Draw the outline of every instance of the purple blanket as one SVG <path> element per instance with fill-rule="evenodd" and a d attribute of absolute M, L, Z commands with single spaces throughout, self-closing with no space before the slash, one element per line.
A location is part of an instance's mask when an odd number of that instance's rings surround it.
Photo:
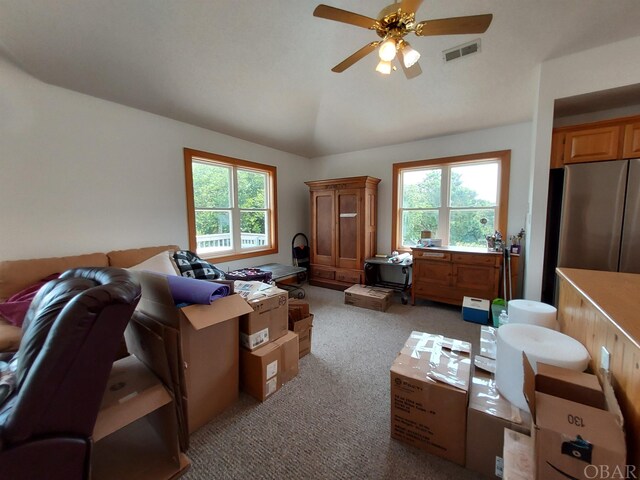
<path fill-rule="evenodd" d="M 219 298 L 229 295 L 229 286 L 204 280 L 194 279 L 186 277 L 168 275 L 167 279 L 170 291 L 176 303 L 205 304 L 210 304 Z"/>

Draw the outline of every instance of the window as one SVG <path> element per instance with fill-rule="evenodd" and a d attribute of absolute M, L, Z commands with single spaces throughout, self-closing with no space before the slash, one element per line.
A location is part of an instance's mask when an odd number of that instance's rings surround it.
<path fill-rule="evenodd" d="M 506 238 L 510 150 L 489 153 L 394 164 L 393 223 L 394 227 L 392 242 L 394 249 L 408 251 L 409 247 L 416 245 L 423 230 L 431 230 L 434 238 L 442 239 L 442 245 L 480 247 L 486 247 L 485 236 L 499 230 Z"/>
<path fill-rule="evenodd" d="M 227 261 L 255 256 L 277 253 L 276 196 L 276 167 L 256 163 L 184 148 L 185 173 L 188 217 L 189 248 L 203 258 Z"/>

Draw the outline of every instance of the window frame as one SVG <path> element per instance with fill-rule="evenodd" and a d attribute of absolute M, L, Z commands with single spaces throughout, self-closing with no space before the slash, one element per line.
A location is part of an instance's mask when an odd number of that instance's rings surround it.
<path fill-rule="evenodd" d="M 402 206 L 401 192 L 399 190 L 400 176 L 404 170 L 424 168 L 449 167 L 471 163 L 480 163 L 484 161 L 498 160 L 499 170 L 498 187 L 495 224 L 497 230 L 503 234 L 503 238 L 507 238 L 508 206 L 511 150 L 497 151 L 414 161 L 395 163 L 393 165 L 392 206 L 392 236 L 391 241 L 392 249 L 401 252 L 410 252 L 410 247 L 402 246 L 402 217 L 400 213 Z M 444 208 L 450 213 L 452 209 L 448 206 L 449 198 L 449 180 L 448 175 L 446 179 L 442 178 L 441 191 L 441 196 L 443 203 L 440 208 Z M 447 186 L 446 192 L 443 187 L 446 182 Z"/>
<path fill-rule="evenodd" d="M 214 260 L 218 262 L 224 262 L 267 255 L 278 253 L 277 222 L 277 167 L 193 149 L 184 148 L 184 162 L 188 233 L 189 249 L 205 260 Z M 195 161 L 226 166 L 232 169 L 231 175 L 232 181 L 232 206 L 228 209 L 233 217 L 236 213 L 239 221 L 241 211 L 252 211 L 252 209 L 241 209 L 237 203 L 238 196 L 237 187 L 237 169 L 243 169 L 254 170 L 267 175 L 267 185 L 269 201 L 267 207 L 268 234 L 271 244 L 263 248 L 259 247 L 248 250 L 242 251 L 241 242 L 234 249 L 217 254 L 211 253 L 201 254 L 197 252 L 195 206 L 192 163 Z M 235 239 L 239 238 L 240 234 L 239 226 L 240 222 L 232 221 L 233 228 L 230 232 L 230 236 Z"/>

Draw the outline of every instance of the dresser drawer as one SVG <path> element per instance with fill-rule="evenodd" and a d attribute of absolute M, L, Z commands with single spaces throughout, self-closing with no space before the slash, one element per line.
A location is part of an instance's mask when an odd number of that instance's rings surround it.
<path fill-rule="evenodd" d="M 451 261 L 451 253 L 436 251 L 414 251 L 414 259 L 416 258 L 440 261 Z"/>
<path fill-rule="evenodd" d="M 470 264 L 479 265 L 499 265 L 501 260 L 501 256 L 492 254 L 480 254 L 476 255 L 472 254 L 453 254 L 452 258 L 454 263 Z"/>
<path fill-rule="evenodd" d="M 332 280 L 335 278 L 335 270 L 333 269 L 326 268 L 314 266 L 311 266 L 311 277 Z"/>
<path fill-rule="evenodd" d="M 362 283 L 361 278 L 361 272 L 357 271 L 349 270 L 336 270 L 335 275 L 336 280 L 350 283 L 354 284 L 358 284 Z"/>

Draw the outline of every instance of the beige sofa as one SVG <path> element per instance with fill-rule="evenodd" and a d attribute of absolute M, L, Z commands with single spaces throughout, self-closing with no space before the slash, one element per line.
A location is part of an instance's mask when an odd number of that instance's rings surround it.
<path fill-rule="evenodd" d="M 157 246 L 113 251 L 105 253 L 95 253 L 73 256 L 15 260 L 0 261 L 0 302 L 6 301 L 9 297 L 44 278 L 55 273 L 61 273 L 71 268 L 84 267 L 103 267 L 110 266 L 122 268 L 128 268 L 136 265 L 166 250 L 177 250 L 181 248 L 176 245 Z M 0 317 L 0 352 L 12 351 L 16 349 L 19 344 L 21 336 L 21 328 L 11 325 Z"/>

